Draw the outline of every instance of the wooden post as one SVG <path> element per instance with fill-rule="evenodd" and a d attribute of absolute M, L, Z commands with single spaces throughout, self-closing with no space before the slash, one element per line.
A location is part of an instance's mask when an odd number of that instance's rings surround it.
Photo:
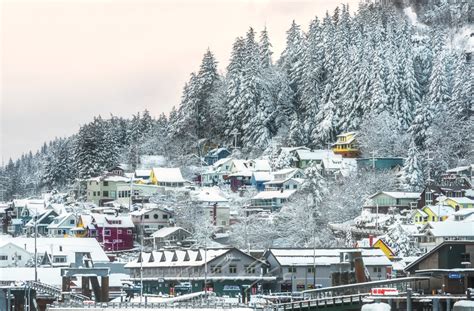
<path fill-rule="evenodd" d="M 103 302 L 108 302 L 109 300 L 109 276 L 102 276 L 101 279 L 101 297 L 100 301 Z"/>

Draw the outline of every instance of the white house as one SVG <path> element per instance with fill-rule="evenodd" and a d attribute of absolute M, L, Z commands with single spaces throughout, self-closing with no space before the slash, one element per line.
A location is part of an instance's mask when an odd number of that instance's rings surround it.
<path fill-rule="evenodd" d="M 260 192 L 251 199 L 251 203 L 250 207 L 248 211 L 259 209 L 271 211 L 279 210 L 283 205 L 285 203 L 296 193 L 296 190 L 284 190 L 286 191 L 281 190 L 275 191 L 270 190 L 268 191 L 264 191 Z"/>
<path fill-rule="evenodd" d="M 172 168 L 154 167 L 151 171 L 150 178 L 150 182 L 155 185 L 175 188 L 178 187 L 183 187 L 187 181 L 183 177 L 179 168 Z"/>
<path fill-rule="evenodd" d="M 444 221 L 442 222 L 429 222 L 421 229 L 421 233 L 413 236 L 417 239 L 416 240 L 419 248 L 424 250 L 429 251 L 442 243 L 442 242 L 452 240 L 474 240 L 474 222 L 470 221 Z"/>
<path fill-rule="evenodd" d="M 211 217 L 214 225 L 218 227 L 223 227 L 227 228 L 230 223 L 230 208 L 227 200 L 220 191 L 218 187 L 206 187 L 191 193 L 192 200 L 201 208 L 206 209 L 207 212 Z"/>
<path fill-rule="evenodd" d="M 46 255 L 48 259 L 47 262 L 54 266 L 68 266 L 76 261 L 76 253 L 90 253 L 94 263 L 104 262 L 109 262 L 109 259 L 97 241 L 92 238 L 74 238 L 70 237 L 66 238 L 47 238 L 41 237 L 37 239 L 37 253 L 40 261 L 44 261 Z M 16 254 L 21 256 L 21 262 L 18 257 L 17 266 L 25 261 L 25 257 L 29 255 L 25 262 L 32 261 L 34 254 L 34 238 L 10 237 L 2 238 L 3 245 L 13 244 L 17 247 L 9 246 L 5 248 L 5 253 L 1 253 L 5 256 L 8 256 L 8 260 L 12 262 L 12 257 Z"/>
<path fill-rule="evenodd" d="M 170 226 L 173 218 L 173 212 L 169 210 L 159 207 L 155 204 L 145 204 L 141 210 L 134 211 L 130 213 L 132 221 L 136 228 L 139 233 L 143 226 L 143 232 L 146 236 L 158 230 Z"/>
<path fill-rule="evenodd" d="M 74 235 L 72 229 L 76 227 L 77 221 L 77 216 L 72 213 L 66 213 L 58 216 L 54 219 L 52 223 L 49 224 L 47 228 L 49 236 L 58 237 L 66 237 L 64 236 Z"/>
<path fill-rule="evenodd" d="M 0 242 L 0 267 L 12 267 L 25 266 L 33 257 L 33 255 L 23 247 L 20 246 L 7 240 L 2 238 Z"/>

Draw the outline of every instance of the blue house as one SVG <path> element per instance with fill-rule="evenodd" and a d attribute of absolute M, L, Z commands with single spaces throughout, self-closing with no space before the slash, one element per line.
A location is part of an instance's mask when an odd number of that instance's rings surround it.
<path fill-rule="evenodd" d="M 356 159 L 357 163 L 357 167 L 360 171 L 360 169 L 370 169 L 374 168 L 377 170 L 389 170 L 394 169 L 398 167 L 403 167 L 404 163 L 404 158 L 398 157 L 376 157 L 374 158 L 362 158 Z"/>
<path fill-rule="evenodd" d="M 218 161 L 219 160 L 227 157 L 232 154 L 231 153 L 227 148 L 218 148 L 210 150 L 206 155 L 205 154 L 204 160 L 208 165 L 212 165 Z"/>
<path fill-rule="evenodd" d="M 265 189 L 265 185 L 264 183 L 269 181 L 273 179 L 271 173 L 267 172 L 253 172 L 251 179 L 251 182 L 252 186 L 256 188 L 258 192 L 266 190 Z"/>

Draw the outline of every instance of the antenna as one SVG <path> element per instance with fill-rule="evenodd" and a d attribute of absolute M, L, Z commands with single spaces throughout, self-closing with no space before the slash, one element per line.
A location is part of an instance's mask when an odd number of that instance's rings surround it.
<path fill-rule="evenodd" d="M 239 134 L 240 136 L 240 131 L 239 133 L 237 129 L 235 129 L 231 131 L 230 134 L 234 136 L 234 144 L 233 149 L 237 149 L 238 148 L 237 145 L 237 138 Z"/>

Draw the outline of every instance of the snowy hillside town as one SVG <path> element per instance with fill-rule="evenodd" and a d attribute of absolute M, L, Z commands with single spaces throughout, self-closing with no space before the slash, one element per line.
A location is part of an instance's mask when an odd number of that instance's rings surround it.
<path fill-rule="evenodd" d="M 89 305 L 117 308 L 159 306 L 166 308 L 255 309 L 319 309 L 321 305 L 347 310 L 364 310 L 373 302 L 395 310 L 442 310 L 474 300 L 474 100 L 472 72 L 474 47 L 473 6 L 469 1 L 362 1 L 356 11 L 343 4 L 302 26 L 293 20 L 288 30 L 282 55 L 275 57 L 267 27 L 259 32 L 252 28 L 235 39 L 227 67 L 223 71 L 211 49 L 206 50 L 200 65 L 185 84 L 179 106 L 157 116 L 146 110 L 131 117 L 91 115 L 92 122 L 82 124 L 77 133 L 45 143 L 37 152 L 30 151 L 0 166 L 0 218 L 2 224 L 0 246 L 0 310 L 62 310 Z"/>

